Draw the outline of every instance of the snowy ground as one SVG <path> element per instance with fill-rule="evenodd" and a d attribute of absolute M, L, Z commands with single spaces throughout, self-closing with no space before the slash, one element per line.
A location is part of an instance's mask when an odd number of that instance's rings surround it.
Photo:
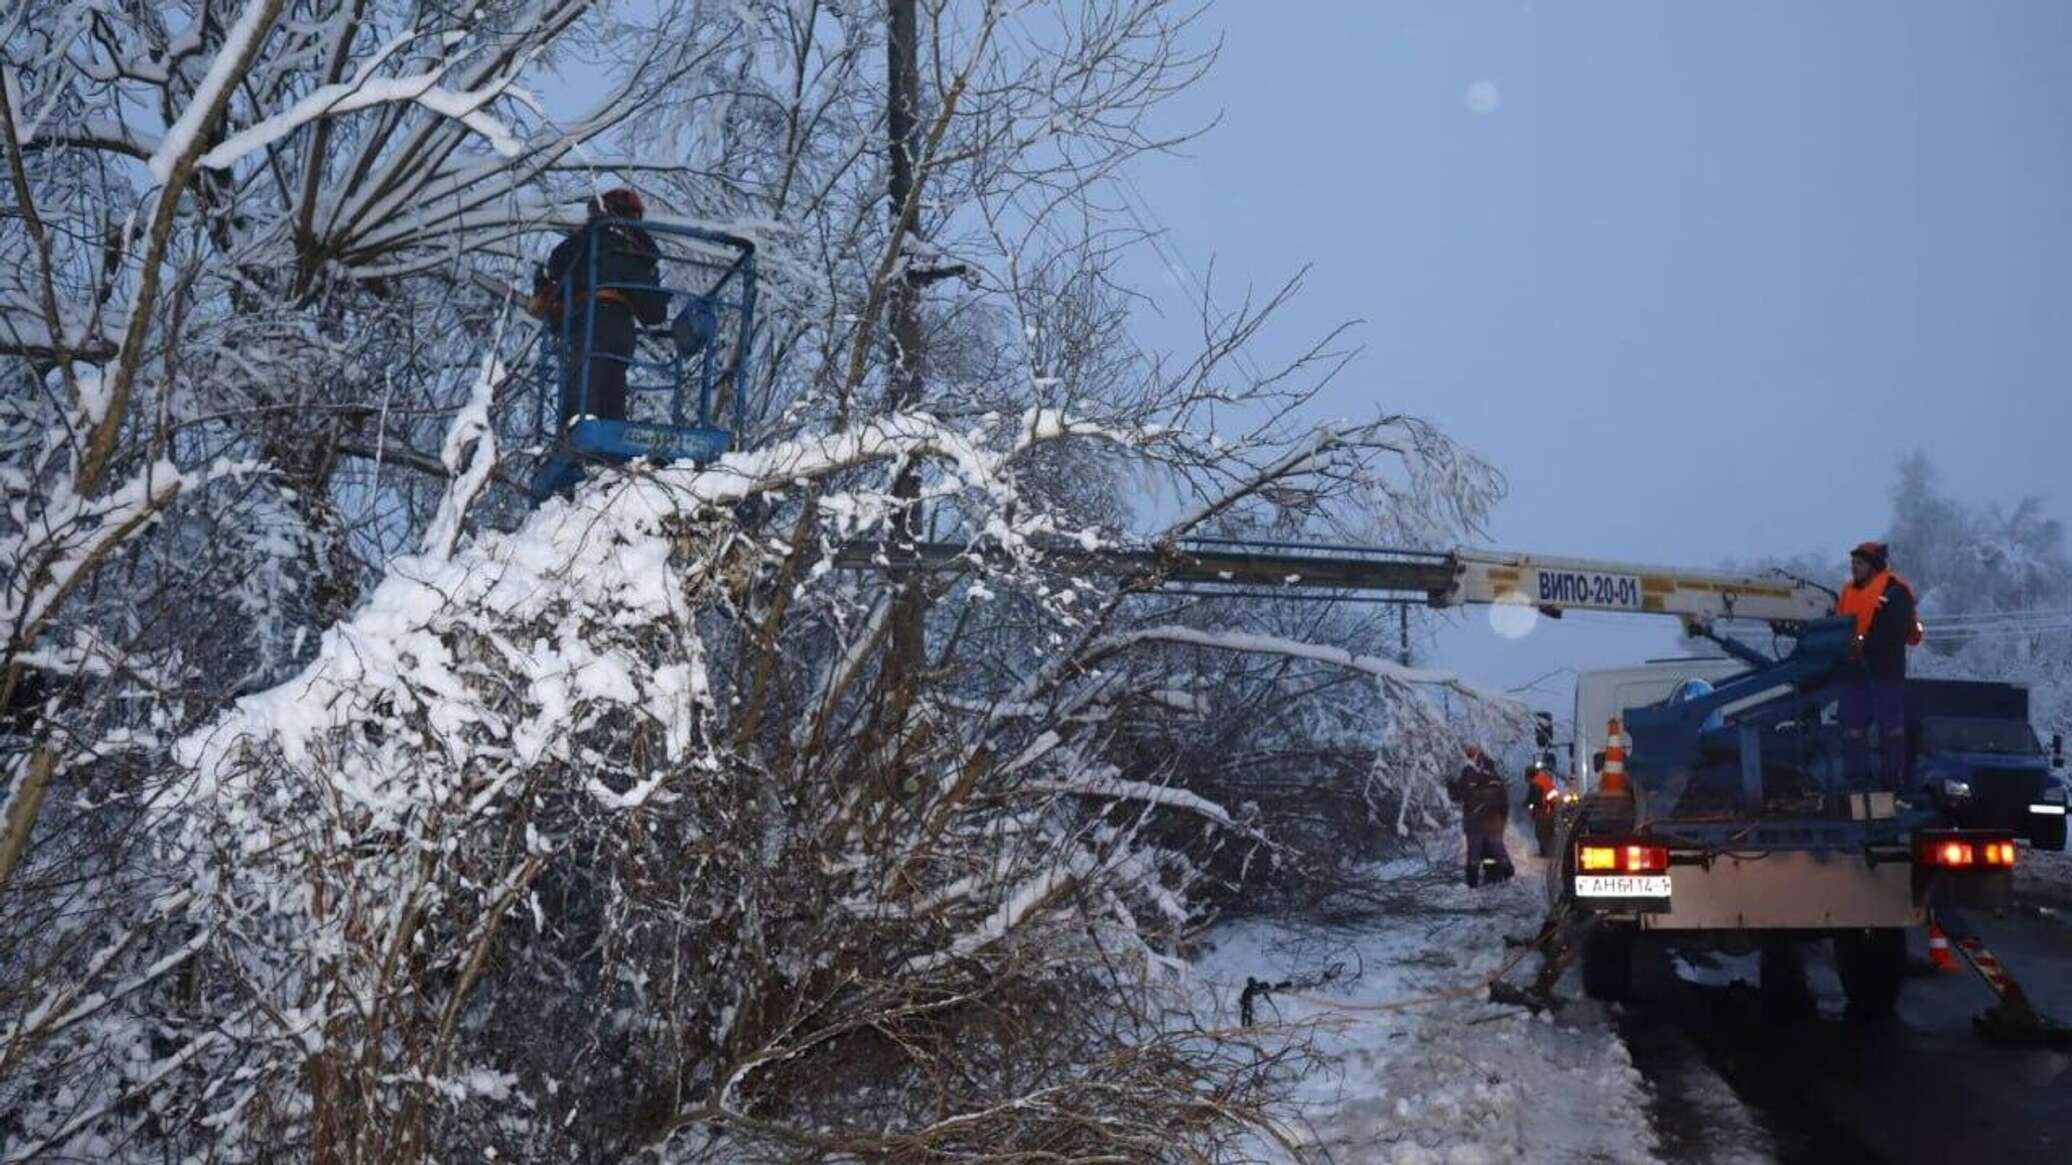
<path fill-rule="evenodd" d="M 1572 982 L 1564 993 L 1574 999 L 1559 1016 L 1535 1019 L 1476 997 L 1398 1012 L 1342 1012 L 1283 998 L 1261 1006 L 1260 1020 L 1317 1021 L 1323 1066 L 1304 1081 L 1299 1095 L 1311 1144 L 1342 1165 L 1479 1165 L 1502 1162 L 1652 1162 L 1660 1159 L 1660 1141 L 1649 1123 L 1649 1094 L 1605 1011 L 1577 997 Z M 1542 866 L 1522 856 L 1515 881 L 1473 892 L 1454 879 L 1419 892 L 1417 909 L 1335 929 L 1293 928 L 1254 921 L 1225 927 L 1197 966 L 1201 976 L 1226 987 L 1231 1009 L 1247 976 L 1276 980 L 1300 976 L 1340 961 L 1355 978 L 1308 991 L 1359 1007 L 1466 985 L 1494 971 L 1510 955 L 1503 938 L 1531 936 L 1543 916 Z M 1389 867 L 1385 875 L 1409 877 L 1425 866 L 1419 862 Z M 1534 956 L 1512 975 L 1525 982 L 1538 964 Z M 1513 855 L 1530 854 L 1530 843 L 1513 837 Z"/>
<path fill-rule="evenodd" d="M 1748 1165 L 1776 1160 L 1777 1144 L 1767 1118 L 1752 1112 L 1684 1033 L 1661 1016 L 1640 1023 L 1582 999 L 1573 972 L 1560 989 L 1569 1004 L 1557 1018 L 1536 1019 L 1487 1003 L 1482 995 L 1401 1011 L 1342 1011 L 1285 996 L 1259 1006 L 1259 1019 L 1314 1024 L 1322 1066 L 1303 1081 L 1298 1095 L 1308 1150 L 1339 1165 L 1480 1165 L 1501 1162 L 1668 1162 L 1677 1165 Z M 1301 978 L 1338 963 L 1346 969 L 1339 980 L 1301 993 L 1363 1007 L 1474 984 L 1513 954 L 1503 940 L 1533 934 L 1543 914 L 1543 866 L 1524 856 L 1516 880 L 1478 892 L 1462 887 L 1449 857 L 1405 899 L 1415 905 L 1337 927 L 1247 921 L 1219 929 L 1196 971 L 1220 990 L 1233 1017 L 1244 980 Z M 2016 878 L 2020 897 L 2042 913 L 2072 917 L 2072 854 L 2024 850 Z M 1692 984 L 1720 987 L 1755 982 L 1754 960 L 1722 957 L 1674 961 L 1673 973 Z M 1424 861 L 1406 861 L 1377 871 L 1408 886 L 1430 869 Z M 1530 956 L 1509 977 L 1526 983 L 1538 961 Z M 1530 854 L 1530 842 L 1512 836 L 1513 855 Z"/>
<path fill-rule="evenodd" d="M 2072 911 L 2072 852 L 2059 851 L 2055 852 L 2024 848 L 2020 853 L 2015 872 L 2015 889 L 2020 900 L 2058 912 Z"/>

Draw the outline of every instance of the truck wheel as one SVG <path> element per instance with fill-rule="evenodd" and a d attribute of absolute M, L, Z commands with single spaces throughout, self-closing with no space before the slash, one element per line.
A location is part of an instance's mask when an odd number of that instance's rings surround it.
<path fill-rule="evenodd" d="M 1808 983 L 1803 953 L 1798 943 L 1789 939 L 1776 938 L 1763 942 L 1759 957 L 1759 1000 L 1764 1014 L 1775 1022 L 1795 1022 L 1810 1018 L 1816 1013 L 1816 1001 Z"/>
<path fill-rule="evenodd" d="M 1605 1002 L 1624 1002 L 1630 994 L 1633 961 L 1634 931 L 1628 927 L 1601 924 L 1590 929 L 1584 936 L 1581 963 L 1583 991 L 1588 998 Z"/>
<path fill-rule="evenodd" d="M 2062 851 L 2065 847 L 2067 832 L 2066 818 L 2061 817 L 2048 818 L 2048 823 L 2036 826 L 2030 834 L 2030 840 L 2037 851 L 2055 852 Z"/>
<path fill-rule="evenodd" d="M 1896 1005 L 1903 980 L 1906 962 L 1905 930 L 1893 928 L 1844 931 L 1835 937 L 1836 966 L 1852 1016 L 1864 1019 L 1881 1019 L 1890 1016 Z"/>

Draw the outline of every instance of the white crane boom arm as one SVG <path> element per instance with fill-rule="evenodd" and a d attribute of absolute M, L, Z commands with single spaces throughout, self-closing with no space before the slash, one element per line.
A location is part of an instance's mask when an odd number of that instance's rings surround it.
<path fill-rule="evenodd" d="M 1674 615 L 1693 629 L 1707 629 L 1717 620 L 1753 620 L 1790 628 L 1831 614 L 1833 597 L 1818 587 L 1788 578 L 1496 551 L 1459 549 L 1450 556 L 1456 568 L 1453 589 L 1436 599 L 1442 607 L 1470 603 L 1523 603 L 1554 615 L 1567 610 L 1623 612 Z"/>

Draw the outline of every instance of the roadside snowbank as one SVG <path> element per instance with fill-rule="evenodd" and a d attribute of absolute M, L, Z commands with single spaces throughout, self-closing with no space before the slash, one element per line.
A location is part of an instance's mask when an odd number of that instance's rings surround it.
<path fill-rule="evenodd" d="M 1323 1066 L 1300 1083 L 1297 1099 L 1312 1149 L 1343 1165 L 1480 1165 L 1524 1161 L 1656 1162 L 1658 1145 L 1647 1116 L 1647 1093 L 1626 1049 L 1599 1006 L 1576 998 L 1558 1017 L 1536 1019 L 1477 997 L 1396 1012 L 1334 1012 L 1297 999 L 1275 998 L 1258 1004 L 1259 1022 L 1312 1023 Z M 1196 963 L 1197 974 L 1217 985 L 1233 1018 L 1247 976 L 1275 981 L 1302 976 L 1339 961 L 1346 967 L 1340 980 L 1304 993 L 1363 1007 L 1461 986 L 1494 972 L 1510 956 L 1503 938 L 1534 934 L 1543 916 L 1541 863 L 1521 857 L 1517 879 L 1497 887 L 1472 892 L 1454 879 L 1419 892 L 1417 912 L 1379 916 L 1358 926 L 1328 929 L 1249 921 L 1222 928 L 1213 937 L 1215 948 Z M 1390 879 L 1419 877 L 1425 863 L 1393 863 L 1379 872 Z M 1538 965 L 1534 955 L 1512 977 L 1524 982 Z M 1530 842 L 1513 836 L 1512 854 L 1530 854 Z"/>
<path fill-rule="evenodd" d="M 2024 847 L 2020 852 L 2014 875 L 2017 900 L 2044 908 L 2060 911 L 2072 910 L 2072 851 L 2048 851 Z"/>

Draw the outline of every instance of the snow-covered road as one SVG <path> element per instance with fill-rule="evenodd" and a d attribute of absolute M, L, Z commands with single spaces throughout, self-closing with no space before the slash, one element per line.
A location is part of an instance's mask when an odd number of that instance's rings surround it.
<path fill-rule="evenodd" d="M 1649 1112 L 1650 1096 L 1609 1017 L 1593 1003 L 1574 1002 L 1558 1016 L 1537 1018 L 1472 997 L 1398 1012 L 1342 1011 L 1284 997 L 1260 1006 L 1260 1021 L 1314 1022 L 1323 1066 L 1304 1080 L 1299 1093 L 1309 1143 L 1343 1165 L 1491 1165 L 1502 1162 L 1653 1162 L 1661 1159 Z M 1473 892 L 1460 884 L 1449 858 L 1440 867 L 1455 879 L 1418 883 L 1414 907 L 1338 928 L 1290 927 L 1252 920 L 1223 928 L 1197 968 L 1204 978 L 1224 986 L 1234 1014 L 1235 990 L 1249 976 L 1272 980 L 1301 976 L 1338 962 L 1356 976 L 1308 992 L 1361 1008 L 1470 984 L 1497 969 L 1511 954 L 1503 939 L 1534 934 L 1544 914 L 1540 864 L 1522 857 L 1516 880 Z M 1418 860 L 1386 867 L 1383 877 L 1415 880 L 1428 866 Z M 1530 854 L 1530 842 L 1513 836 L 1513 855 Z M 1538 962 L 1529 958 L 1516 977 L 1527 978 Z"/>
<path fill-rule="evenodd" d="M 1395 1011 L 1357 1010 L 1474 984 L 1512 956 L 1505 939 L 1532 935 L 1543 914 L 1541 862 L 1522 857 L 1517 880 L 1474 892 L 1460 885 L 1449 856 L 1383 866 L 1377 875 L 1400 887 L 1399 905 L 1333 928 L 1248 921 L 1220 928 L 1196 972 L 1224 992 L 1232 1016 L 1244 980 L 1300 978 L 1339 963 L 1345 972 L 1334 982 L 1260 1005 L 1259 1020 L 1312 1025 L 1321 1063 L 1299 1086 L 1305 1146 L 1338 1165 L 1484 1165 L 1501 1162 L 1664 1162 L 1670 1165 L 1761 1165 L 1768 1162 L 1913 1161 L 1972 1147 L 2005 1162 L 2057 1161 L 2071 1140 L 2072 1059 L 2052 1053 L 1989 1048 L 1972 1037 L 1969 1017 L 1991 1000 L 1970 974 L 1926 975 L 1909 982 L 1896 1023 L 1862 1031 L 1842 1022 L 1840 990 L 1821 945 L 1808 950 L 1821 1016 L 1780 1028 L 1756 1003 L 1754 958 L 1642 959 L 1631 1009 L 1608 1009 L 1582 999 L 1573 972 L 1560 991 L 1570 1002 L 1557 1017 L 1533 1019 L 1472 994 L 1459 1000 Z M 2024 850 L 2017 911 L 1979 922 L 1980 931 L 2020 974 L 2046 1013 L 2072 1017 L 2072 975 L 2072 855 Z M 1530 957 L 1510 977 L 1525 982 L 1538 962 Z M 1530 842 L 1512 837 L 1513 855 L 1530 853 Z M 1347 1011 L 1319 1005 L 1318 998 L 1342 1001 Z"/>
<path fill-rule="evenodd" d="M 2052 1165 L 2072 1159 L 2072 1057 L 2043 1049 L 1989 1045 L 1973 1035 L 1971 1018 L 1993 1001 L 1983 984 L 1970 973 L 1930 971 L 1922 934 L 1909 936 L 1918 973 L 1907 981 L 1894 1022 L 1866 1027 L 1846 1021 L 1841 991 L 1825 943 L 1806 949 L 1819 1014 L 1794 1023 L 1765 1015 L 1753 987 L 1758 977 L 1755 958 L 1710 958 L 1701 970 L 1686 965 L 1672 978 L 1667 960 L 1644 960 L 1637 970 L 1635 1005 L 1619 1024 L 1637 1061 L 1652 1080 L 1696 1079 L 1687 1068 L 1727 1081 L 1769 1135 L 1774 1159 L 1787 1165 L 1972 1160 L 2008 1165 Z M 2042 901 L 2072 899 L 2065 856 L 2023 850 L 2016 908 L 2004 913 L 1952 912 L 1949 922 L 1973 928 L 2012 969 L 2044 1015 L 2072 1017 L 2072 926 Z M 1705 1129 L 1706 1141 L 1721 1141 L 1718 1128 Z M 1662 1155 L 1673 1161 L 1684 1160 L 1668 1145 Z"/>

